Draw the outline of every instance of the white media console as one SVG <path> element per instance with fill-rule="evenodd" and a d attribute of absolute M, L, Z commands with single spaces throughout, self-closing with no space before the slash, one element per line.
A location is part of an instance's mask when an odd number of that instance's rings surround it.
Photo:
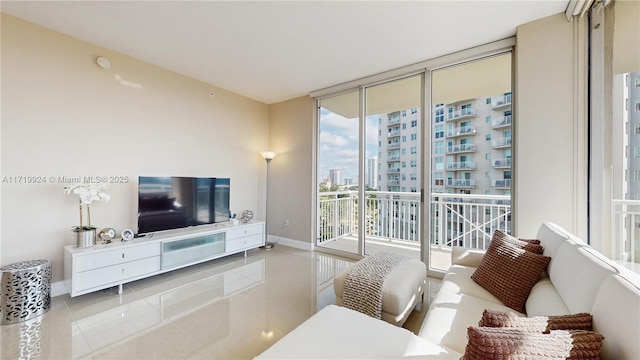
<path fill-rule="evenodd" d="M 265 245 L 265 222 L 251 222 L 247 224 L 235 225 L 231 223 L 216 224 L 180 230 L 167 231 L 139 238 L 126 242 L 116 241 L 110 244 L 98 245 L 86 248 L 80 248 L 70 245 L 65 246 L 64 271 L 64 283 L 67 291 L 73 297 L 115 286 L 119 286 L 119 293 L 122 294 L 122 284 L 214 259 L 242 252 L 259 247 Z"/>

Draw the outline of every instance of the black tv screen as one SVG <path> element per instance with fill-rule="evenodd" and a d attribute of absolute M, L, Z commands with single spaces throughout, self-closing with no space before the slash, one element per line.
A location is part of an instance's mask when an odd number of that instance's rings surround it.
<path fill-rule="evenodd" d="M 140 176 L 138 180 L 138 233 L 142 234 L 165 230 L 184 228 L 188 227 L 229 221 L 230 212 L 229 207 L 230 178 L 178 177 L 152 177 Z"/>

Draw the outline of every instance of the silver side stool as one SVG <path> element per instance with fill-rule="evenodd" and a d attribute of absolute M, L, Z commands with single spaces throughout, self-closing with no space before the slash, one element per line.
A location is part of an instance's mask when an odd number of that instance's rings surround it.
<path fill-rule="evenodd" d="M 17 323 L 32 319 L 45 313 L 50 309 L 51 303 L 51 263 L 47 260 L 30 260 L 0 267 L 1 278 L 0 281 L 0 325 L 4 325 Z"/>

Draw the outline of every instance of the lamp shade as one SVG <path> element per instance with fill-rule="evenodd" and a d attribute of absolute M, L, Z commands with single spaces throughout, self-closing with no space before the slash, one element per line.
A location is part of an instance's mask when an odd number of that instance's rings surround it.
<path fill-rule="evenodd" d="M 274 158 L 277 154 L 275 152 L 271 151 L 262 151 L 261 154 L 265 160 L 270 160 Z"/>

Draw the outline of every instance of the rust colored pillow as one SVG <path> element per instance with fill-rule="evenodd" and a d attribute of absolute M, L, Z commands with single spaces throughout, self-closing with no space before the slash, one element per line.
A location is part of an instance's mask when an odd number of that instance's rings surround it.
<path fill-rule="evenodd" d="M 540 241 L 533 239 L 519 239 L 503 232 L 500 230 L 495 230 L 491 240 L 500 239 L 513 245 L 517 247 L 537 254 L 542 254 L 544 250 L 544 247 L 540 245 Z"/>
<path fill-rule="evenodd" d="M 523 331 L 542 333 L 548 333 L 552 330 L 592 330 L 592 316 L 587 313 L 582 313 L 566 315 L 552 316 L 521 317 L 514 313 L 501 311 L 490 309 L 485 309 L 478 326 L 493 327 L 516 328 Z"/>
<path fill-rule="evenodd" d="M 525 312 L 524 306 L 532 287 L 540 278 L 542 271 L 546 270 L 551 258 L 546 256 L 536 254 L 519 248 L 499 238 L 493 239 L 480 264 L 471 277 L 477 283 L 487 290 L 507 306 L 521 313 Z"/>
<path fill-rule="evenodd" d="M 599 353 L 604 339 L 602 335 L 591 331 L 577 330 L 554 330 L 548 334 L 530 333 L 512 328 L 468 327 L 468 342 L 462 360 L 493 359 L 507 360 L 512 359 L 599 359 Z"/>

